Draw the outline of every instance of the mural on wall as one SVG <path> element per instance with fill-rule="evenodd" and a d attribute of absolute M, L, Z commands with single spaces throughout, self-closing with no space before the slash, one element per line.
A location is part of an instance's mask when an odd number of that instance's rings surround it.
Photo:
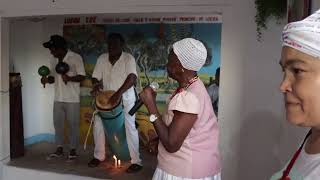
<path fill-rule="evenodd" d="M 160 107 L 160 112 L 164 110 L 166 99 L 177 86 L 174 80 L 170 79 L 167 74 L 165 66 L 167 62 L 167 57 L 172 44 L 176 41 L 188 37 L 192 37 L 200 40 L 204 43 L 208 50 L 208 57 L 205 66 L 200 70 L 199 75 L 202 80 L 208 85 L 214 75 L 215 71 L 220 65 L 221 31 L 222 22 L 221 21 L 221 15 L 212 15 L 210 16 L 188 16 L 166 17 L 145 17 L 115 18 L 93 17 L 73 17 L 65 19 L 65 25 L 63 29 L 64 36 L 70 45 L 70 49 L 78 53 L 83 57 L 87 76 L 86 80 L 81 83 L 81 139 L 82 143 L 89 125 L 84 120 L 89 120 L 93 111 L 92 104 L 93 99 L 90 94 L 92 86 L 90 79 L 97 59 L 101 54 L 106 52 L 107 48 L 106 39 L 108 33 L 115 32 L 120 33 L 124 36 L 126 43 L 124 51 L 131 53 L 135 58 L 139 76 L 136 88 L 138 92 L 145 86 L 154 81 L 158 82 L 160 87 L 158 91 L 157 99 L 158 107 Z M 152 139 L 156 139 L 157 136 L 152 125 L 148 120 L 148 116 L 145 108 L 143 105 L 136 114 L 138 128 L 142 145 L 148 146 L 152 143 Z M 93 142 L 91 138 L 89 142 Z"/>

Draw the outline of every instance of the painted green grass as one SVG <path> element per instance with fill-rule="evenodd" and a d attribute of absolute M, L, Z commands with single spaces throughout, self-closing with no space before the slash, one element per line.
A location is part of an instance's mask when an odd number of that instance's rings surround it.
<path fill-rule="evenodd" d="M 159 111 L 161 112 L 159 113 L 163 113 L 164 112 L 166 107 L 166 103 L 164 102 L 157 102 L 157 106 Z M 145 106 L 143 105 L 138 111 L 143 114 L 149 114 L 146 112 L 148 112 Z"/>
<path fill-rule="evenodd" d="M 91 96 L 81 96 L 80 99 L 80 106 L 83 107 L 92 107 L 93 97 Z"/>

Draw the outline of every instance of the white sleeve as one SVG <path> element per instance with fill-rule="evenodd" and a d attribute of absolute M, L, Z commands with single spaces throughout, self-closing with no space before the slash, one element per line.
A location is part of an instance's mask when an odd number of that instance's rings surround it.
<path fill-rule="evenodd" d="M 135 59 L 132 55 L 128 54 L 128 57 L 126 63 L 126 75 L 128 76 L 130 74 L 136 74 L 134 75 L 139 76 L 137 75 L 136 64 Z"/>
<path fill-rule="evenodd" d="M 218 98 L 219 94 L 219 90 L 218 86 L 214 86 L 212 93 L 212 103 L 214 103 Z"/>
<path fill-rule="evenodd" d="M 207 91 L 209 95 L 212 102 L 213 104 L 215 100 L 216 101 L 218 97 L 218 91 L 219 91 L 217 86 L 214 84 L 210 85 L 207 89 Z"/>
<path fill-rule="evenodd" d="M 103 78 L 103 66 L 102 68 L 103 63 L 102 63 L 105 58 L 105 54 L 103 54 L 99 56 L 96 63 L 94 70 L 92 74 L 92 77 L 97 79 L 100 80 Z"/>
<path fill-rule="evenodd" d="M 76 65 L 75 63 L 76 67 L 76 69 L 77 75 L 81 75 L 86 76 L 86 74 L 83 61 L 82 57 L 79 55 L 77 55 Z"/>

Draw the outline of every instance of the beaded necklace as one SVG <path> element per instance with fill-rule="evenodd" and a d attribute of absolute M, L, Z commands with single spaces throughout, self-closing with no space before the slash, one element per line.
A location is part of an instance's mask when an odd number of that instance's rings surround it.
<path fill-rule="evenodd" d="M 188 89 L 188 87 L 199 79 L 199 78 L 196 74 L 196 76 L 189 80 L 186 86 L 182 87 L 178 87 L 171 96 L 170 99 L 171 99 L 177 94 L 182 92 L 183 91 Z"/>

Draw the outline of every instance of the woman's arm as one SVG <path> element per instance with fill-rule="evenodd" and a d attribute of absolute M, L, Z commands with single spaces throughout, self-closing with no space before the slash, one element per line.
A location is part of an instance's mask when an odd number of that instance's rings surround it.
<path fill-rule="evenodd" d="M 160 140 L 165 148 L 168 152 L 173 153 L 179 150 L 182 144 L 189 133 L 195 122 L 197 118 L 197 114 L 184 113 L 184 112 L 177 111 L 173 111 L 174 115 L 173 119 L 170 125 L 168 126 L 164 123 L 156 105 L 155 96 L 155 95 L 154 91 L 150 88 L 145 88 L 143 92 L 140 95 L 141 100 L 143 101 L 147 108 L 150 114 L 156 114 L 159 118 L 153 123 Z"/>
<path fill-rule="evenodd" d="M 172 121 L 170 125 L 168 126 L 161 120 L 163 119 L 159 119 L 154 122 L 154 126 L 158 135 L 160 140 L 168 152 L 173 153 L 179 150 L 194 124 L 197 118 L 197 115 L 193 114 L 184 113 L 179 111 L 174 111 L 174 116 Z"/>

